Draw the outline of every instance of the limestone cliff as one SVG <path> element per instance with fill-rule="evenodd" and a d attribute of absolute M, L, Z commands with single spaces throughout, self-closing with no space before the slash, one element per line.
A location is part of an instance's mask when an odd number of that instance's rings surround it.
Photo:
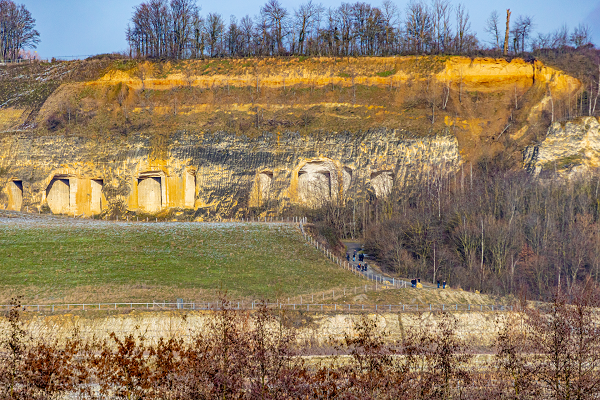
<path fill-rule="evenodd" d="M 572 121 L 555 123 L 551 126 L 545 139 L 539 144 L 527 147 L 524 152 L 524 165 L 527 170 L 538 174 L 545 170 L 561 172 L 566 175 L 572 175 L 595 168 L 600 167 L 600 125 L 596 117 L 583 117 Z"/>
<path fill-rule="evenodd" d="M 173 208 L 193 210 L 197 218 L 242 216 L 249 207 L 263 207 L 265 211 L 295 203 L 311 204 L 323 201 L 341 201 L 361 195 L 385 196 L 393 186 L 399 186 L 416 179 L 433 166 L 456 167 L 460 160 L 456 137 L 438 135 L 425 138 L 410 138 L 406 133 L 382 129 L 358 134 L 334 134 L 304 137 L 295 133 L 267 134 L 257 138 L 237 136 L 222 132 L 211 134 L 174 133 L 164 145 L 164 152 L 159 159 L 152 153 L 149 136 L 133 135 L 118 141 L 102 142 L 87 138 L 56 136 L 37 137 L 30 134 L 22 134 L 3 138 L 0 142 L 0 158 L 1 184 L 6 188 L 0 197 L 0 203 L 11 209 L 43 209 L 47 206 L 53 213 L 93 215 L 106 211 L 154 213 Z"/>
<path fill-rule="evenodd" d="M 326 202 L 382 198 L 424 178 L 432 170 L 451 171 L 464 161 L 512 149 L 521 149 L 545 134 L 547 111 L 563 99 L 568 99 L 582 87 L 578 80 L 536 61 L 450 57 L 292 58 L 273 59 L 201 60 L 176 63 L 117 61 L 111 64 L 63 63 L 0 70 L 0 82 L 6 87 L 21 88 L 0 94 L 0 206 L 18 210 L 28 209 L 75 215 L 121 214 L 126 213 L 171 216 L 173 211 L 196 219 L 241 216 L 253 207 L 262 216 L 295 205 L 314 206 Z"/>
<path fill-rule="evenodd" d="M 137 331 L 142 332 L 150 343 L 155 343 L 159 338 L 180 337 L 185 341 L 190 340 L 194 333 L 202 333 L 208 326 L 214 314 L 206 311 L 162 312 L 145 312 L 133 311 L 128 314 L 104 315 L 50 315 L 44 316 L 28 315 L 24 326 L 34 339 L 49 337 L 61 340 L 72 335 L 76 328 L 83 339 L 97 338 L 102 339 L 108 338 L 110 332 L 114 332 L 119 336 Z M 326 313 L 314 312 L 299 312 L 287 311 L 287 317 L 297 330 L 296 339 L 299 344 L 306 346 L 316 345 L 321 346 L 329 344 L 333 341 L 342 340 L 345 334 L 350 335 L 354 334 L 353 326 L 361 314 Z M 457 322 L 457 335 L 473 346 L 491 348 L 498 331 L 505 322 L 506 313 L 482 312 L 453 312 Z M 410 330 L 437 325 L 440 321 L 440 314 L 427 312 L 421 313 L 391 313 L 381 312 L 376 314 L 371 314 L 370 318 L 376 318 L 378 329 L 386 334 L 387 341 L 402 340 Z M 0 332 L 8 332 L 6 318 L 0 318 Z"/>

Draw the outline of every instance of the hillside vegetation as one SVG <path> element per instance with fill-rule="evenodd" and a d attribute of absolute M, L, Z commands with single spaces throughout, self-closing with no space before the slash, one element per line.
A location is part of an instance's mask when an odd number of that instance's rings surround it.
<path fill-rule="evenodd" d="M 200 132 L 228 131 L 233 134 L 255 136 L 264 132 L 298 131 L 305 135 L 346 131 L 354 132 L 383 127 L 421 136 L 450 130 L 458 139 L 464 155 L 475 157 L 508 149 L 516 154 L 524 145 L 542 138 L 550 121 L 549 93 L 553 96 L 555 118 L 569 115 L 576 101 L 568 102 L 580 87 L 579 81 L 536 62 L 531 64 L 518 59 L 508 62 L 503 59 L 472 59 L 461 57 L 424 56 L 420 57 L 309 58 L 305 57 L 202 60 L 156 62 L 107 59 L 5 67 L 1 70 L 0 83 L 8 88 L 0 96 L 0 130 L 31 129 L 40 134 L 91 136 L 102 140 L 138 132 L 166 137 L 177 130 Z"/>

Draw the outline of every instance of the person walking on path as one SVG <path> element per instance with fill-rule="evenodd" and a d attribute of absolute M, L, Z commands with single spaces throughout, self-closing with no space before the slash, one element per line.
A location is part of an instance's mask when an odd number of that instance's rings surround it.
<path fill-rule="evenodd" d="M 446 282 L 444 279 L 443 284 L 443 289 L 447 288 L 446 287 Z"/>
<path fill-rule="evenodd" d="M 440 282 L 438 279 L 437 283 L 437 287 L 439 290 L 440 286 Z"/>

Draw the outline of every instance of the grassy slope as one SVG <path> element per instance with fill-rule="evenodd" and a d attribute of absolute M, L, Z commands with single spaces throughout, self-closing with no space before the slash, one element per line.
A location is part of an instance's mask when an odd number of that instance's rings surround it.
<path fill-rule="evenodd" d="M 32 220 L 0 218 L 0 300 L 6 302 L 11 295 L 23 295 L 26 302 L 89 301 L 132 301 L 173 300 L 178 297 L 199 300 L 212 298 L 217 290 L 227 290 L 232 298 L 288 296 L 338 287 L 358 285 L 362 282 L 351 274 L 338 268 L 313 248 L 305 243 L 295 227 L 277 224 L 203 224 L 183 223 L 133 224 L 36 218 Z"/>

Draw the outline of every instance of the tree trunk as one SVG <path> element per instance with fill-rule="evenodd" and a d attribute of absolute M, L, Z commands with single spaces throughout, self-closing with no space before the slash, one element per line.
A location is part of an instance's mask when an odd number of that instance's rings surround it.
<path fill-rule="evenodd" d="M 503 55 L 506 56 L 508 55 L 508 46 L 509 36 L 510 16 L 511 14 L 510 9 L 507 9 L 506 29 L 505 34 L 505 38 L 503 51 Z"/>

